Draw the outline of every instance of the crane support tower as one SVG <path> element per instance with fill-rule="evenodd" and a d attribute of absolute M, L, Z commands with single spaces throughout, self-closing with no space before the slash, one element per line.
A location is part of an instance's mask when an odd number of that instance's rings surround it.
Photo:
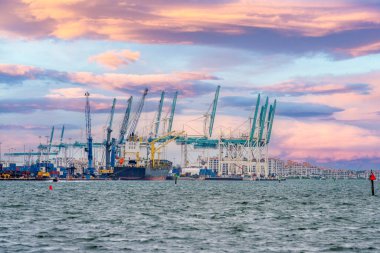
<path fill-rule="evenodd" d="M 88 166 L 87 170 L 88 170 L 87 174 L 92 172 L 93 170 L 93 146 L 92 148 L 93 142 L 91 131 L 91 120 L 90 105 L 89 96 L 90 96 L 89 92 L 86 92 L 85 95 L 86 99 L 85 114 L 86 126 L 87 142 Z"/>
<path fill-rule="evenodd" d="M 106 148 L 106 169 L 110 169 L 110 165 L 111 147 L 111 140 L 112 126 L 114 114 L 116 102 L 116 98 L 114 98 L 113 101 L 110 114 L 110 119 L 107 127 L 107 131 Z"/>

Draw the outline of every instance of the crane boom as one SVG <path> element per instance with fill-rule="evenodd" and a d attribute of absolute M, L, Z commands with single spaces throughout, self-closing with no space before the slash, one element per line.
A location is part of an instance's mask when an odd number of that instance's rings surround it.
<path fill-rule="evenodd" d="M 177 98 L 178 94 L 178 91 L 176 91 L 174 95 L 172 104 L 171 109 L 171 113 L 170 113 L 168 129 L 167 131 L 168 133 L 172 131 L 172 127 L 174 116 L 176 105 Z"/>
<path fill-rule="evenodd" d="M 216 113 L 218 98 L 219 97 L 220 85 L 218 85 L 216 91 L 213 103 L 213 106 L 210 120 L 209 131 L 209 137 L 213 136 L 212 135 L 214 122 Z"/>
<path fill-rule="evenodd" d="M 257 99 L 256 104 L 254 116 L 251 127 L 250 137 L 249 138 L 249 142 L 252 143 L 254 137 L 256 125 L 257 118 L 259 106 L 260 106 L 260 94 L 259 94 Z"/>
<path fill-rule="evenodd" d="M 261 142 L 264 131 L 265 123 L 265 117 L 266 119 L 268 105 L 269 99 L 270 98 L 266 97 L 266 101 L 264 106 L 262 108 L 262 113 L 260 119 L 260 131 L 258 140 L 259 144 Z"/>
<path fill-rule="evenodd" d="M 109 169 L 110 167 L 110 159 L 111 145 L 111 141 L 112 125 L 114 114 L 116 102 L 116 98 L 114 98 L 113 101 L 111 109 L 110 118 L 110 120 L 107 129 L 106 149 L 106 168 Z"/>
<path fill-rule="evenodd" d="M 131 122 L 131 125 L 128 132 L 128 135 L 134 135 L 140 118 L 143 109 L 145 98 L 148 92 L 148 91 L 147 87 L 144 91 L 139 103 L 138 107 L 135 113 Z"/>
<path fill-rule="evenodd" d="M 121 144 L 124 142 L 125 135 L 127 131 L 130 115 L 132 104 L 133 98 L 132 96 L 128 99 L 127 103 L 127 107 L 123 118 L 122 124 L 120 128 L 120 131 L 118 141 L 118 142 L 116 143 Z"/>
<path fill-rule="evenodd" d="M 90 105 L 89 96 L 90 96 L 89 92 L 87 92 L 85 93 L 86 99 L 85 113 L 86 123 L 87 142 L 88 164 L 88 168 L 89 170 L 93 168 L 93 163 L 92 144 L 92 140 L 93 142 L 91 131 L 91 124 Z"/>
<path fill-rule="evenodd" d="M 54 135 L 54 127 L 53 125 L 51 132 L 49 143 L 49 151 L 50 153 L 51 148 Z"/>
<path fill-rule="evenodd" d="M 267 136 L 267 144 L 269 143 L 271 136 L 273 123 L 276 107 L 276 100 L 275 100 L 272 108 L 272 112 L 271 116 L 270 123 Z"/>
<path fill-rule="evenodd" d="M 62 146 L 63 146 L 63 142 L 64 130 L 65 128 L 63 124 L 60 137 L 59 151 L 60 151 Z"/>
<path fill-rule="evenodd" d="M 159 103 L 158 108 L 157 116 L 155 124 L 155 129 L 154 136 L 157 137 L 160 124 L 161 117 L 162 111 L 164 100 L 165 93 L 166 92 L 162 91 L 161 96 Z"/>

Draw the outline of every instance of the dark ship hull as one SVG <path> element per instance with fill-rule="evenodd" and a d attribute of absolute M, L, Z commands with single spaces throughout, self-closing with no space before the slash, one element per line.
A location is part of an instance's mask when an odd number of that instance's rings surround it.
<path fill-rule="evenodd" d="M 116 166 L 118 167 L 114 167 L 113 178 L 113 179 L 120 180 L 141 180 L 145 178 L 146 167 L 141 167 L 121 166 Z"/>
<path fill-rule="evenodd" d="M 168 174 L 172 167 L 172 163 L 167 160 L 157 160 L 153 167 L 151 162 L 149 167 L 129 166 L 118 166 L 114 167 L 113 179 L 120 180 L 165 180 Z"/>

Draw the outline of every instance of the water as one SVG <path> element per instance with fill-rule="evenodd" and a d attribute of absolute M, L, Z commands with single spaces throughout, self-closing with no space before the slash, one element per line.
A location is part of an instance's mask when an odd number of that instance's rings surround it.
<path fill-rule="evenodd" d="M 93 182 L 0 182 L 0 252 L 158 252 L 331 252 L 335 251 L 348 252 L 380 252 L 380 220 L 379 216 L 380 190 L 375 197 L 370 196 L 370 183 L 365 180 L 320 181 L 316 180 L 290 180 L 283 182 L 248 182 L 179 181 L 176 186 L 173 181 L 154 182 L 134 181 Z M 53 185 L 54 191 L 48 191 L 48 185 Z M 380 188 L 379 182 L 375 187 Z"/>

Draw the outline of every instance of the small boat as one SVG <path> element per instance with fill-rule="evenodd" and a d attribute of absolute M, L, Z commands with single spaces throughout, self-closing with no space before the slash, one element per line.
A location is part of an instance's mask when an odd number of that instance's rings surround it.
<path fill-rule="evenodd" d="M 53 182 L 58 182 L 59 181 L 58 177 L 54 177 L 56 178 L 53 178 Z"/>

